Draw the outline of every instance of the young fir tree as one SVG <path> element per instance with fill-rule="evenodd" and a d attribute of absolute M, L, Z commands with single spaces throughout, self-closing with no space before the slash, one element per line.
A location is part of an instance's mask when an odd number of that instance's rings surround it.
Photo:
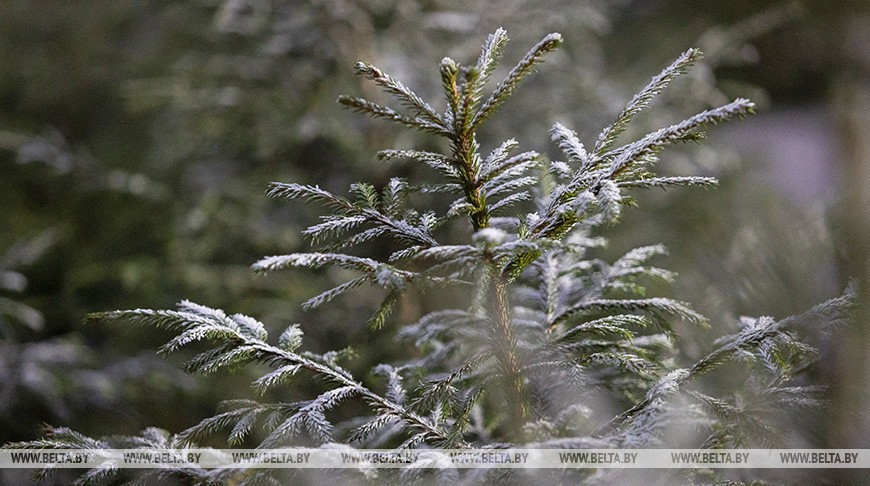
<path fill-rule="evenodd" d="M 349 198 L 311 185 L 272 183 L 269 195 L 321 204 L 332 212 L 304 232 L 322 251 L 266 257 L 252 266 L 258 272 L 334 266 L 354 272 L 356 277 L 305 302 L 312 309 L 366 284 L 384 289 L 384 301 L 368 322 L 374 333 L 382 327 L 402 294 L 413 288 L 459 288 L 470 297 L 455 307 L 433 311 L 413 323 L 401 323 L 397 339 L 415 344 L 419 351 L 404 362 L 379 365 L 371 372 L 380 379 L 368 385 L 346 369 L 347 351 L 312 353 L 303 349 L 303 325 L 292 325 L 272 340 L 258 320 L 185 301 L 175 310 L 132 310 L 94 314 L 92 320 L 166 327 L 179 333 L 162 348 L 167 353 L 199 340 L 213 345 L 187 363 L 188 372 L 204 374 L 252 363 L 268 363 L 272 370 L 252 383 L 257 392 L 286 386 L 293 376 L 307 373 L 329 384 L 327 391 L 303 401 L 268 403 L 252 400 L 227 401 L 225 411 L 177 434 L 151 428 L 134 437 L 90 438 L 65 428 L 52 429 L 45 439 L 11 446 L 75 448 L 159 448 L 189 446 L 201 435 L 229 429 L 229 445 L 240 444 L 258 426 L 265 430 L 260 447 L 318 444 L 323 447 L 410 448 L 523 447 L 549 448 L 616 447 L 720 447 L 770 443 L 778 431 L 770 420 L 782 408 L 817 406 L 818 389 L 792 381 L 814 359 L 814 349 L 797 337 L 802 325 L 831 328 L 846 321 L 854 301 L 852 291 L 785 320 L 743 318 L 741 331 L 708 344 L 709 353 L 688 366 L 675 348 L 675 321 L 705 325 L 705 318 L 682 301 L 644 295 L 644 280 L 672 281 L 675 275 L 648 262 L 666 251 L 660 244 L 636 248 L 611 263 L 588 257 L 588 250 L 605 244 L 592 230 L 615 221 L 631 201 L 627 189 L 715 185 L 714 178 L 657 176 L 652 172 L 662 150 L 670 145 L 702 139 L 705 127 L 753 112 L 753 104 L 744 98 L 700 113 L 623 145 L 616 142 L 629 124 L 678 75 L 702 57 L 696 48 L 685 52 L 646 85 L 588 148 L 570 128 L 556 124 L 549 134 L 565 157 L 553 162 L 509 139 L 483 151 L 477 134 L 534 68 L 562 43 L 559 33 L 545 36 L 490 90 L 486 89 L 508 39 L 501 28 L 488 37 L 475 64 L 465 66 L 445 57 L 439 68 L 447 109 L 439 111 L 397 80 L 368 63 L 358 62 L 355 70 L 398 100 L 403 109 L 394 109 L 362 98 L 342 96 L 338 101 L 351 109 L 446 139 L 449 149 L 443 153 L 405 149 L 380 151 L 378 159 L 407 159 L 431 167 L 438 181 L 416 186 L 396 177 L 381 189 L 362 182 L 351 185 Z M 195 481 L 272 482 L 289 470 L 200 469 L 181 466 L 150 471 L 146 475 L 187 477 Z M 409 468 L 398 472 L 367 467 L 356 477 L 409 480 L 423 473 L 470 481 L 506 476 L 506 471 Z M 741 363 L 748 378 L 739 391 L 710 393 L 697 379 L 726 363 Z M 384 261 L 341 252 L 370 240 L 392 239 L 401 246 Z M 450 194 L 456 198 L 449 207 L 420 210 L 408 207 L 409 196 L 420 193 Z M 556 477 L 604 481 L 615 472 L 586 470 L 549 472 Z M 349 401 L 363 402 L 370 414 L 342 421 L 334 409 Z M 120 472 L 110 467 L 91 470 L 79 478 L 82 485 Z M 468 241 L 445 241 L 455 224 L 471 230 Z"/>

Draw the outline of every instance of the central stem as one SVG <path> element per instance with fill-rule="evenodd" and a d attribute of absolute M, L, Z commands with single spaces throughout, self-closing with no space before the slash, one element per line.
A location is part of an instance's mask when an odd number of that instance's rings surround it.
<path fill-rule="evenodd" d="M 508 293 L 508 279 L 502 275 L 501 265 L 491 259 L 488 263 L 489 281 L 487 310 L 489 319 L 488 333 L 493 347 L 493 352 L 504 378 L 504 393 L 507 404 L 509 424 L 505 429 L 512 440 L 522 441 L 522 429 L 529 415 L 526 397 L 525 383 L 521 371 L 521 364 L 517 349 L 517 343 L 510 312 Z M 474 133 L 461 133 L 454 146 L 454 158 L 462 169 L 463 187 L 467 202 L 471 205 L 470 217 L 475 232 L 489 227 L 491 220 L 479 179 L 479 165 Z"/>
<path fill-rule="evenodd" d="M 488 310 L 490 325 L 489 332 L 495 357 L 504 376 L 504 388 L 505 398 L 508 404 L 509 422 L 507 429 L 512 439 L 518 440 L 522 438 L 522 428 L 530 414 L 526 401 L 525 383 L 521 370 L 521 364 L 517 349 L 517 344 L 512 322 L 507 292 L 508 283 L 506 278 L 501 275 L 501 271 L 499 265 L 491 264 L 489 269 L 490 273 L 489 303 Z"/>
<path fill-rule="evenodd" d="M 489 213 L 479 179 L 479 166 L 477 159 L 475 135 L 471 133 L 460 137 L 454 151 L 454 155 L 462 169 L 463 188 L 466 199 L 471 206 L 470 215 L 474 231 L 489 227 Z"/>

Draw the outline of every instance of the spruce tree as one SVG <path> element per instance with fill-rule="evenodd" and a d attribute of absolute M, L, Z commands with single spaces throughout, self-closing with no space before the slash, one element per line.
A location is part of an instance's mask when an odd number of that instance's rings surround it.
<path fill-rule="evenodd" d="M 403 295 L 412 290 L 452 294 L 456 305 L 428 313 L 415 322 L 397 322 L 396 339 L 417 349 L 407 360 L 375 366 L 372 380 L 350 374 L 350 350 L 316 353 L 304 350 L 304 324 L 293 324 L 273 340 L 257 319 L 185 301 L 174 310 L 137 309 L 93 314 L 91 320 L 169 328 L 178 333 L 161 350 L 168 353 L 200 340 L 211 345 L 185 365 L 188 372 L 205 374 L 253 363 L 267 363 L 272 369 L 253 383 L 255 392 L 291 387 L 295 375 L 309 374 L 329 385 L 321 394 L 299 401 L 232 400 L 224 404 L 225 411 L 177 434 L 151 428 L 137 436 L 94 439 L 65 428 L 53 428 L 44 439 L 11 446 L 77 448 L 157 448 L 190 446 L 203 435 L 227 430 L 230 446 L 244 442 L 258 426 L 264 431 L 258 447 L 301 445 L 335 448 L 388 448 L 392 449 L 494 447 L 573 448 L 644 447 L 737 447 L 773 441 L 777 430 L 768 420 L 782 408 L 818 406 L 818 389 L 794 380 L 818 355 L 800 336 L 803 325 L 833 329 L 847 320 L 855 298 L 851 291 L 789 319 L 743 318 L 740 332 L 701 345 L 709 350 L 702 359 L 688 364 L 675 345 L 680 325 L 709 325 L 687 302 L 645 294 L 649 282 L 673 282 L 675 274 L 651 263 L 667 252 L 660 244 L 635 248 L 610 263 L 590 255 L 607 242 L 595 232 L 618 221 L 623 210 L 635 203 L 637 189 L 716 185 L 711 177 L 656 175 L 661 152 L 673 144 L 701 141 L 708 126 L 753 113 L 754 104 L 744 98 L 697 114 L 624 144 L 619 136 L 662 90 L 703 56 L 696 48 L 687 50 L 642 88 L 598 137 L 586 145 L 571 128 L 555 123 L 548 135 L 562 154 L 558 160 L 520 149 L 517 140 L 484 141 L 481 130 L 541 62 L 563 42 L 559 34 L 546 35 L 498 83 L 491 83 L 509 37 L 500 28 L 486 39 L 477 61 L 466 66 L 444 57 L 438 70 L 445 101 L 430 104 L 385 72 L 366 62 L 356 63 L 356 72 L 395 98 L 398 108 L 347 95 L 338 102 L 355 111 L 429 134 L 446 150 L 388 149 L 377 153 L 378 161 L 404 160 L 430 167 L 431 180 L 423 183 L 393 177 L 384 187 L 358 181 L 345 197 L 311 185 L 275 181 L 267 190 L 270 196 L 320 204 L 329 212 L 304 232 L 318 251 L 265 257 L 252 265 L 255 272 L 268 273 L 296 267 L 345 269 L 357 276 L 310 299 L 303 306 L 314 309 L 362 286 L 383 288 L 383 299 L 374 314 L 358 321 L 381 333 Z M 179 466 L 144 473 L 239 484 L 275 481 L 289 470 L 206 470 Z M 739 393 L 702 386 L 703 376 L 727 364 L 750 377 Z M 500 478 L 509 473 L 497 470 L 456 470 L 445 468 L 430 473 L 466 481 Z M 369 468 L 355 478 L 412 480 L 427 469 L 383 470 Z M 369 241 L 397 245 L 387 259 L 360 256 L 359 246 Z M 616 472 L 560 471 L 554 477 L 603 481 Z M 368 413 L 347 420 L 334 411 L 345 402 L 364 403 Z M 80 479 L 83 484 L 119 473 L 113 467 L 88 471 Z M 446 194 L 454 201 L 439 206 Z"/>

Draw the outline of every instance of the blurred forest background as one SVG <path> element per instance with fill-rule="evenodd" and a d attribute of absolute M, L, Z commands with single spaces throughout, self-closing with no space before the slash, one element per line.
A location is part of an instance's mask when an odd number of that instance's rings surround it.
<path fill-rule="evenodd" d="M 38 438 L 42 424 L 65 425 L 91 435 L 133 433 L 151 424 L 177 432 L 212 414 L 219 400 L 246 396 L 251 370 L 194 380 L 178 370 L 179 356 L 166 361 L 154 352 L 169 336 L 152 330 L 87 324 L 86 313 L 116 309 L 169 308 L 182 299 L 255 316 L 275 330 L 302 321 L 310 344 L 322 351 L 352 345 L 359 355 L 353 368 L 364 371 L 398 353 L 390 329 L 371 333 L 361 317 L 374 303 L 363 290 L 315 312 L 303 313 L 298 305 L 341 276 L 300 272 L 255 278 L 248 266 L 261 256 L 309 249 L 298 231 L 316 219 L 319 210 L 267 199 L 263 192 L 270 181 L 297 181 L 343 193 L 356 179 L 384 184 L 390 175 L 412 176 L 416 167 L 377 162 L 375 152 L 386 147 L 423 148 L 432 141 L 342 110 L 335 101 L 340 93 L 379 97 L 352 74 L 356 59 L 371 61 L 430 99 L 440 97 L 436 66 L 444 55 L 470 63 L 486 35 L 502 25 L 512 39 L 505 59 L 517 59 L 546 32 L 562 32 L 566 43 L 498 114 L 483 143 L 484 149 L 513 136 L 526 148 L 554 154 L 547 131 L 555 120 L 573 127 L 588 144 L 639 88 L 689 46 L 701 47 L 707 58 L 667 92 L 640 124 L 657 127 L 739 95 L 759 103 L 759 115 L 712 130 L 708 142 L 666 155 L 660 168 L 667 173 L 715 175 L 723 181 L 718 189 L 660 191 L 639 195 L 639 207 L 604 235 L 612 240 L 603 257 L 643 244 L 665 243 L 671 254 L 661 265 L 681 273 L 672 295 L 692 303 L 713 322 L 712 330 L 687 330 L 681 342 L 688 360 L 704 352 L 715 337 L 735 329 L 739 315 L 788 316 L 840 293 L 853 277 L 866 289 L 870 229 L 870 3 L 860 0 L 786 2 L 661 0 L 507 0 L 493 3 L 434 0 L 193 0 L 187 1 L 93 0 L 86 2 L 6 0 L 0 3 L 0 392 L 0 443 Z M 870 447 L 867 307 L 856 326 L 835 341 L 823 342 L 824 366 L 809 371 L 809 379 L 828 387 L 829 408 L 783 427 L 787 447 Z M 407 322 L 419 314 L 420 303 L 408 298 L 396 321 Z"/>

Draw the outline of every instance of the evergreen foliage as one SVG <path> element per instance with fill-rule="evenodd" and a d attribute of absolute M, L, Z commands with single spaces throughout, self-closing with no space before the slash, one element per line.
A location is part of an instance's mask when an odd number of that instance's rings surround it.
<path fill-rule="evenodd" d="M 205 435 L 228 430 L 228 444 L 240 444 L 259 426 L 265 431 L 260 448 L 311 443 L 324 447 L 449 448 L 522 446 L 535 447 L 722 447 L 775 441 L 772 417 L 782 407 L 818 407 L 818 390 L 795 379 L 818 354 L 800 338 L 803 325 L 835 329 L 847 321 L 855 300 L 851 290 L 802 314 L 780 320 L 767 317 L 742 319 L 740 332 L 705 346 L 708 354 L 693 363 L 680 353 L 676 338 L 682 325 L 707 325 L 707 320 L 684 301 L 647 295 L 647 285 L 672 282 L 676 275 L 651 263 L 667 251 L 659 244 L 635 248 L 611 263 L 589 255 L 606 241 L 593 235 L 595 228 L 616 223 L 623 209 L 634 201 L 626 190 L 635 188 L 716 185 L 714 178 L 661 176 L 653 172 L 661 152 L 670 145 L 701 140 L 708 126 L 752 113 L 754 103 L 740 98 L 620 145 L 620 133 L 676 77 L 702 57 L 691 48 L 642 88 L 588 149 L 572 129 L 556 123 L 549 134 L 564 156 L 552 161 L 537 152 L 520 152 L 516 140 L 503 141 L 485 155 L 477 134 L 521 83 L 563 41 L 558 33 L 545 36 L 491 90 L 487 89 L 508 39 L 501 28 L 487 38 L 476 62 L 467 66 L 445 57 L 439 68 L 444 103 L 428 103 L 402 83 L 370 64 L 359 62 L 355 71 L 397 99 L 399 110 L 359 97 L 342 96 L 338 102 L 356 111 L 444 138 L 445 153 L 395 148 L 378 153 L 378 159 L 406 159 L 432 168 L 441 179 L 419 186 L 395 177 L 382 189 L 362 182 L 351 185 L 349 198 L 315 186 L 276 182 L 268 189 L 271 196 L 321 204 L 331 212 L 303 232 L 320 251 L 266 257 L 252 265 L 255 271 L 267 273 L 292 267 L 343 269 L 359 275 L 306 301 L 307 308 L 323 305 L 366 284 L 383 289 L 384 300 L 367 322 L 375 329 L 384 327 L 403 294 L 413 289 L 442 292 L 461 291 L 468 298 L 454 298 L 455 307 L 434 310 L 413 323 L 401 322 L 396 339 L 418 348 L 406 361 L 375 367 L 372 380 L 353 377 L 345 363 L 353 356 L 349 350 L 315 353 L 303 350 L 304 325 L 291 325 L 275 340 L 257 319 L 184 301 L 174 310 L 135 309 L 91 315 L 94 321 L 141 324 L 171 329 L 178 334 L 161 349 L 168 353 L 202 340 L 211 346 L 186 363 L 188 372 L 206 374 L 257 362 L 272 368 L 252 384 L 259 393 L 285 386 L 304 373 L 328 385 L 318 396 L 300 401 L 268 403 L 251 400 L 230 400 L 223 412 L 177 434 L 149 428 L 139 436 L 92 439 L 63 428 L 52 429 L 45 439 L 11 446 L 76 448 L 185 446 Z M 232 481 L 236 484 L 275 481 L 276 471 L 203 470 L 181 467 L 148 473 L 187 477 L 196 481 Z M 734 363 L 743 367 L 747 383 L 732 394 L 712 393 L 701 383 L 703 376 Z M 386 261 L 345 253 L 349 247 L 386 238 L 396 247 Z M 439 470 L 435 474 L 471 481 L 497 478 L 505 472 Z M 452 194 L 456 200 L 443 207 L 416 209 L 411 205 L 431 194 Z M 335 409 L 352 400 L 366 404 L 370 415 L 346 420 Z M 115 470 L 92 470 L 79 479 L 84 485 L 111 475 Z M 618 472 L 558 472 L 598 481 Z M 389 476 L 396 471 L 365 470 L 357 479 Z M 458 233 L 469 237 L 464 241 L 451 241 Z M 415 479 L 404 470 L 398 480 Z"/>

